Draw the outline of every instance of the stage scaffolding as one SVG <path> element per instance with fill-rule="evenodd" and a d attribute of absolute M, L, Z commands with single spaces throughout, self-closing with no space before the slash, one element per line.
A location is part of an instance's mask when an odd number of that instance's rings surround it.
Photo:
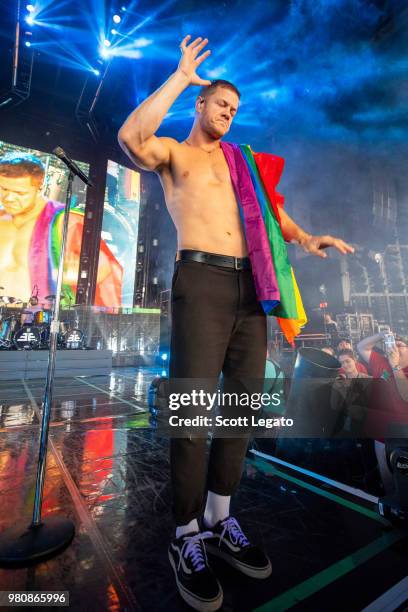
<path fill-rule="evenodd" d="M 401 244 L 397 239 L 395 243 L 387 245 L 384 251 L 380 253 L 369 252 L 367 257 L 361 262 L 346 261 L 350 277 L 350 303 L 358 313 L 371 313 L 378 323 L 390 325 L 394 331 L 404 334 L 408 334 L 408 244 Z"/>

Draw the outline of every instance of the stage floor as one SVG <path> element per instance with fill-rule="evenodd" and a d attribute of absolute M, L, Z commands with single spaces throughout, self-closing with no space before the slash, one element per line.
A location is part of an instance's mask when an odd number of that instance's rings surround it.
<path fill-rule="evenodd" d="M 71 546 L 55 558 L 27 569 L 0 569 L 0 590 L 69 590 L 71 610 L 108 610 L 185 611 L 189 609 L 177 595 L 167 556 L 167 546 L 173 527 L 170 511 L 169 471 L 166 440 L 158 438 L 149 424 L 146 394 L 153 376 L 161 373 L 161 368 L 119 368 L 108 377 L 77 377 L 56 380 L 43 510 L 43 516 L 57 514 L 69 517 L 76 523 L 76 536 Z M 395 593 L 404 591 L 408 552 L 406 535 L 381 520 L 370 502 L 343 492 L 292 470 L 255 457 L 249 453 L 241 486 L 233 501 L 233 512 L 255 541 L 263 546 L 273 561 L 273 574 L 267 581 L 256 581 L 239 575 L 221 562 L 213 563 L 224 590 L 224 610 L 276 612 L 290 609 L 296 611 L 361 611 L 384 593 L 395 587 L 387 596 L 397 607 L 386 609 L 404 609 Z M 0 381 L 0 531 L 13 525 L 30 523 L 38 446 L 39 413 L 43 384 L 42 380 Z M 386 608 L 371 607 L 372 611 Z"/>

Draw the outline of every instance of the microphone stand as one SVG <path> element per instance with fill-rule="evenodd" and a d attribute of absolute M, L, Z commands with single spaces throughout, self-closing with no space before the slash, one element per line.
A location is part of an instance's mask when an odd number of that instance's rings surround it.
<path fill-rule="evenodd" d="M 52 401 L 59 322 L 60 303 L 63 275 L 65 251 L 72 194 L 72 188 L 74 173 L 72 166 L 67 164 L 69 168 L 68 182 L 64 212 L 64 218 L 59 261 L 56 292 L 53 308 L 50 330 L 50 341 L 46 382 L 44 394 L 42 418 L 34 503 L 32 522 L 28 527 L 19 527 L 11 528 L 0 534 L 0 564 L 24 566 L 48 558 L 64 549 L 72 540 L 75 534 L 75 527 L 72 521 L 64 517 L 51 516 L 42 521 L 41 514 L 47 453 L 49 429 Z"/>

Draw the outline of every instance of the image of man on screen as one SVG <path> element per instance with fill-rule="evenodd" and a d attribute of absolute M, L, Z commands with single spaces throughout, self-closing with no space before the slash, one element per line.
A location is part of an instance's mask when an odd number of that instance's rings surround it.
<path fill-rule="evenodd" d="M 0 242 L 0 279 L 5 293 L 28 301 L 33 286 L 37 284 L 40 300 L 55 292 L 61 240 L 64 204 L 51 200 L 47 200 L 43 195 L 45 169 L 41 160 L 30 154 L 15 153 L 0 158 L 0 233 L 2 238 Z M 102 306 L 117 307 L 121 306 L 121 294 L 123 269 L 104 241 L 101 239 L 98 281 L 95 298 L 95 303 Z M 64 303 L 75 302 L 76 290 L 84 220 L 83 211 L 73 208 L 70 213 L 65 260 L 63 287 Z"/>

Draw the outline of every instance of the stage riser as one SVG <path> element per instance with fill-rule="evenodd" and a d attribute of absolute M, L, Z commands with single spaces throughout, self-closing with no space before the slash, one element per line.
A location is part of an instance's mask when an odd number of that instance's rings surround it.
<path fill-rule="evenodd" d="M 112 351 L 108 350 L 58 350 L 56 357 L 55 377 L 63 377 L 99 375 L 107 375 L 111 372 L 112 366 Z M 48 351 L 32 351 L 0 351 L 0 380 L 11 380 L 41 378 L 45 378 L 47 370 L 48 360 Z"/>

